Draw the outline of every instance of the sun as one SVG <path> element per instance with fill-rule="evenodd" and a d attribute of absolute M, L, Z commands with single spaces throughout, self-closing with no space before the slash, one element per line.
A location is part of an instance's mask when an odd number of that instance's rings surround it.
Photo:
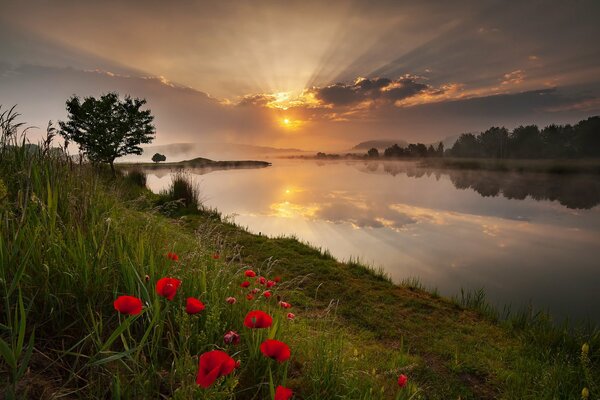
<path fill-rule="evenodd" d="M 286 117 L 283 121 L 283 124 L 286 125 L 290 125 L 291 121 L 287 118 Z"/>

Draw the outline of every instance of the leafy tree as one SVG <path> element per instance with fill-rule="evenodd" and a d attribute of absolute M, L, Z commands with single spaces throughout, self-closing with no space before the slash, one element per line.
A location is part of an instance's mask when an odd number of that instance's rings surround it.
<path fill-rule="evenodd" d="M 72 141 L 78 144 L 81 151 L 92 163 L 108 163 L 115 175 L 114 162 L 116 158 L 129 154 L 142 154 L 143 150 L 139 145 L 150 143 L 154 139 L 155 129 L 152 123 L 153 119 L 150 110 L 142 110 L 141 107 L 146 103 L 145 99 L 132 98 L 128 95 L 122 101 L 117 93 L 108 93 L 97 99 L 93 97 L 86 97 L 82 102 L 78 96 L 72 96 L 66 103 L 68 115 L 68 121 L 59 123 L 61 129 L 60 133 L 67 142 Z"/>
<path fill-rule="evenodd" d="M 444 154 L 444 146 L 443 142 L 439 142 L 438 146 L 437 147 L 436 152 L 438 157 L 442 157 Z"/>
<path fill-rule="evenodd" d="M 158 153 L 155 153 L 152 158 L 152 161 L 156 163 L 162 162 L 166 161 L 166 156 L 162 154 Z"/>
<path fill-rule="evenodd" d="M 368 150 L 367 155 L 370 158 L 377 158 L 379 157 L 379 153 L 378 149 L 374 148 L 372 148 Z"/>

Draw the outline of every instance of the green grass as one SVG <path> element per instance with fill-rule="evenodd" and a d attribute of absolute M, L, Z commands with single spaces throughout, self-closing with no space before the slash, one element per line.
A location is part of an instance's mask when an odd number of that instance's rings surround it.
<path fill-rule="evenodd" d="M 401 285 L 393 285 L 386 275 L 354 260 L 344 263 L 293 238 L 256 236 L 221 218 L 218 212 L 182 202 L 174 192 L 156 195 L 126 176 L 113 179 L 109 171 L 75 163 L 61 152 L 28 147 L 13 128 L 16 119 L 5 113 L 0 118 L 0 330 L 0 386 L 5 398 L 147 398 L 270 399 L 270 381 L 293 388 L 297 399 L 486 399 L 578 399 L 584 386 L 590 388 L 590 398 L 598 398 L 600 377 L 600 337 L 596 329 L 555 325 L 545 314 L 521 313 L 503 317 L 487 305 L 483 293 L 465 293 L 454 301 L 425 291 L 417 279 L 409 278 Z M 195 384 L 199 354 L 221 348 L 241 363 L 241 367 L 206 390 Z M 240 284 L 247 265 L 265 277 L 282 276 L 282 282 L 274 287 L 270 301 L 259 295 L 249 302 Z M 293 351 L 291 360 L 281 365 L 263 357 L 256 348 L 268 336 L 287 342 Z M 274 327 L 260 333 L 242 326 L 243 317 L 250 309 L 261 309 L 274 316 Z M 113 310 L 113 300 L 123 293 L 140 297 L 145 309 L 139 316 L 125 317 Z M 164 276 L 178 277 L 183 283 L 172 303 L 155 294 L 155 281 Z M 198 297 L 207 307 L 199 316 L 188 316 L 183 310 L 186 296 Z M 243 336 L 239 346 L 224 345 L 223 334 L 232 328 Z M 292 303 L 296 319 L 289 322 L 286 311 L 277 306 L 278 298 Z M 409 376 L 409 387 L 399 391 L 395 382 L 400 372 Z M 178 263 L 165 256 L 168 251 L 180 255 Z M 238 302 L 232 306 L 223 300 L 234 295 Z M 583 355 L 581 345 L 589 342 L 589 352 Z"/>

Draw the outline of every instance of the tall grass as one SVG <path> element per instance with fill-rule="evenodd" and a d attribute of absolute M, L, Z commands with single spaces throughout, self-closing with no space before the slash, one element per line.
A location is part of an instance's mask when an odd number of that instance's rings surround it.
<path fill-rule="evenodd" d="M 320 341 L 308 351 L 294 348 L 294 344 L 308 340 L 312 334 L 308 327 L 286 318 L 287 311 L 278 306 L 277 298 L 286 299 L 293 288 L 282 284 L 271 288 L 273 296 L 268 299 L 262 295 L 265 289 L 253 281 L 251 288 L 260 289 L 253 299 L 247 300 L 248 289 L 240 288 L 245 267 L 239 259 L 235 247 L 225 242 L 214 248 L 212 239 L 191 234 L 150 209 L 140 210 L 128 206 L 128 200 L 140 196 L 139 188 L 85 164 L 76 165 L 64 151 L 43 151 L 43 147 L 26 146 L 25 138 L 17 135 L 19 127 L 14 112 L 0 114 L 0 288 L 2 302 L 0 314 L 0 387 L 6 398 L 151 398 L 262 399 L 270 397 L 273 386 L 288 384 L 302 397 L 320 398 L 313 384 L 314 375 L 302 373 L 304 366 L 324 362 L 337 367 L 323 372 L 322 378 L 333 381 L 338 371 L 347 369 L 347 364 L 339 363 L 342 348 L 338 342 Z M 240 368 L 208 389 L 202 389 L 195 382 L 199 354 L 220 348 L 240 362 Z M 276 338 L 292 345 L 292 361 L 280 364 L 263 357 L 257 345 L 267 338 Z M 180 175 L 174 179 L 169 196 L 190 208 L 199 208 L 197 187 Z M 259 331 L 246 328 L 241 322 L 250 309 L 261 309 L 273 316 L 274 322 L 271 328 Z M 125 316 L 114 311 L 113 302 L 120 294 L 141 298 L 144 308 L 139 316 Z M 361 389 L 356 389 L 357 379 L 346 379 L 336 385 L 336 396 L 343 398 L 349 393 L 357 393 L 362 398 L 378 380 L 360 377 Z M 166 276 L 180 278 L 183 283 L 173 302 L 160 297 L 155 290 L 157 280 Z M 199 298 L 207 307 L 200 315 L 188 315 L 184 310 L 186 297 Z M 230 330 L 239 332 L 243 340 L 236 346 L 224 344 L 223 335 Z M 178 253 L 179 261 L 175 262 L 165 256 L 168 251 Z M 322 322 L 322 333 L 334 332 L 332 325 Z M 268 267 L 257 266 L 256 273 L 268 276 Z M 238 299 L 234 305 L 224 301 L 230 295 Z"/>

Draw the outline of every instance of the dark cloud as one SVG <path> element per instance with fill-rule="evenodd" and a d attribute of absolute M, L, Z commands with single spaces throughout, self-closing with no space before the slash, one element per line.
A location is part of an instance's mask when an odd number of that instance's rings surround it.
<path fill-rule="evenodd" d="M 373 101 L 380 100 L 393 102 L 405 99 L 426 91 L 433 91 L 437 93 L 444 93 L 439 89 L 435 89 L 424 83 L 418 82 L 416 77 L 408 76 L 404 76 L 395 80 L 387 78 L 360 78 L 350 84 L 338 83 L 323 87 L 314 87 L 309 90 L 316 98 L 327 105 L 338 106 L 348 106 L 353 105 L 367 101 Z"/>

